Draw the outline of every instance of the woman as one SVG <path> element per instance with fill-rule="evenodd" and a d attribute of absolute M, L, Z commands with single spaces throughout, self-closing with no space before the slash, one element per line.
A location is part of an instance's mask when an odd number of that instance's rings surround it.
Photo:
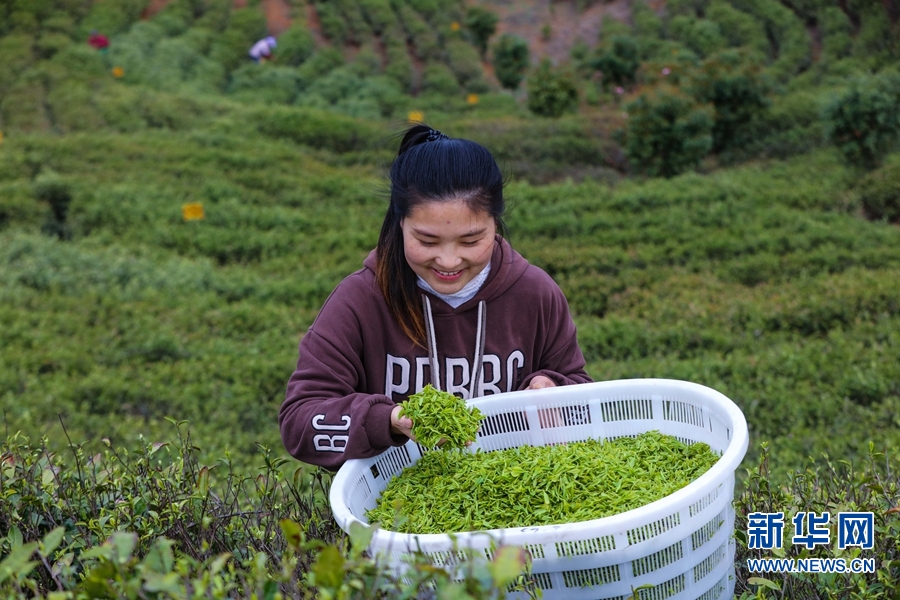
<path fill-rule="evenodd" d="M 284 447 L 301 461 L 336 469 L 347 459 L 375 456 L 391 446 L 404 445 L 412 436 L 410 418 L 399 418 L 400 403 L 427 384 L 469 398 L 509 391 L 590 382 L 564 294 L 545 272 L 527 262 L 505 241 L 503 178 L 493 158 L 483 146 L 469 140 L 453 139 L 422 124 L 407 130 L 390 171 L 391 196 L 377 246 L 365 260 L 363 268 L 344 279 L 331 294 L 300 344 L 298 365 L 289 382 L 279 418 Z"/>

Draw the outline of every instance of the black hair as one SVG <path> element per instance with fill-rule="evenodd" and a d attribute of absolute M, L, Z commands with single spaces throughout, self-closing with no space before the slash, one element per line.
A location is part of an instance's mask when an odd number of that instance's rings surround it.
<path fill-rule="evenodd" d="M 505 209 L 503 194 L 504 181 L 501 171 L 489 151 L 478 143 L 468 140 L 451 138 L 423 124 L 409 128 L 402 137 L 398 154 L 390 168 L 390 203 L 385 216 L 377 245 L 376 280 L 392 313 L 398 321 L 405 334 L 418 344 L 425 345 L 425 326 L 420 306 L 417 276 L 406 261 L 401 223 L 416 205 L 431 201 L 463 200 L 473 212 L 485 211 L 492 217 L 501 236 L 506 236 L 506 227 L 502 219 Z"/>

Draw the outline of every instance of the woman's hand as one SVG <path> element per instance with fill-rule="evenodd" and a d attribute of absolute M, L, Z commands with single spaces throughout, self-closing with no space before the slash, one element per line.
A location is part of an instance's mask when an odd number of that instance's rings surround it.
<path fill-rule="evenodd" d="M 395 435 L 402 434 L 414 440 L 415 439 L 411 431 L 413 423 L 409 417 L 400 417 L 401 406 L 397 405 L 392 409 L 391 416 L 391 433 Z"/>
<path fill-rule="evenodd" d="M 526 389 L 532 390 L 535 389 L 539 389 L 551 387 L 556 387 L 556 384 L 549 378 L 545 376 L 539 375 L 532 379 L 529 385 Z"/>
<path fill-rule="evenodd" d="M 393 435 L 401 434 L 406 436 L 415 441 L 417 441 L 413 435 L 411 429 L 413 425 L 412 420 L 408 417 L 400 417 L 399 415 L 401 408 L 399 404 L 392 409 L 391 416 L 391 431 Z M 440 446 L 446 441 L 443 437 L 436 445 Z M 468 448 L 473 442 L 469 441 L 465 444 Z"/>

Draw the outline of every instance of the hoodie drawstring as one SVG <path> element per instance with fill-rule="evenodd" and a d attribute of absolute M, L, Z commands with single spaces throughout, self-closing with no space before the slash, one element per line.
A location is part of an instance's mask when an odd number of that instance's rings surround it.
<path fill-rule="evenodd" d="M 475 398 L 478 390 L 478 385 L 482 372 L 482 366 L 485 342 L 486 318 L 486 304 L 484 300 L 480 300 L 478 306 L 478 322 L 476 330 L 476 342 L 473 367 L 469 393 L 469 398 Z"/>
<path fill-rule="evenodd" d="M 478 306 L 474 360 L 469 388 L 469 398 L 475 398 L 481 376 L 485 342 L 486 322 L 486 301 L 480 300 Z M 439 367 L 433 317 L 429 298 L 423 294 L 423 306 L 426 319 L 426 334 L 429 368 L 431 376 L 431 385 L 436 389 L 442 389 L 440 385 Z"/>
<path fill-rule="evenodd" d="M 438 368 L 437 351 L 433 319 L 430 302 L 427 296 L 422 295 L 426 320 L 426 337 L 428 353 L 428 358 L 431 381 L 431 386 L 438 390 L 441 390 Z"/>

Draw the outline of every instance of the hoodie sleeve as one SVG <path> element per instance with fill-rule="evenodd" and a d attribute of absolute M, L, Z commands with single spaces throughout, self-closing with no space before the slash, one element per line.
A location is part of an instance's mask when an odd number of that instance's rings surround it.
<path fill-rule="evenodd" d="M 313 325 L 300 342 L 297 367 L 288 382 L 285 400 L 280 408 L 279 419 L 282 441 L 287 451 L 298 460 L 336 470 L 348 459 L 369 457 L 379 454 L 389 447 L 406 444 L 408 437 L 392 435 L 390 431 L 390 414 L 395 405 L 387 396 L 360 391 L 364 385 L 363 348 L 362 330 L 347 292 L 339 286 L 322 308 Z"/>
<path fill-rule="evenodd" d="M 576 328 L 569 312 L 568 303 L 562 291 L 549 275 L 541 271 L 541 287 L 545 287 L 546 293 L 542 299 L 540 312 L 541 328 L 537 339 L 540 355 L 536 369 L 523 379 L 518 389 L 526 389 L 532 380 L 539 375 L 546 376 L 558 386 L 591 382 L 592 380 L 584 370 L 585 360 L 577 341 Z"/>

